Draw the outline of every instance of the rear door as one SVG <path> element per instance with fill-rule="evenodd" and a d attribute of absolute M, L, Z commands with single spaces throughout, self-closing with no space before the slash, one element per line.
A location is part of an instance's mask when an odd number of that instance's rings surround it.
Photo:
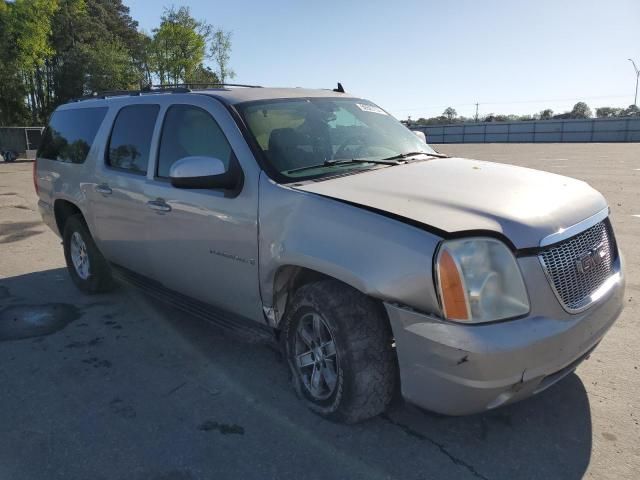
<path fill-rule="evenodd" d="M 154 266 L 156 279 L 173 290 L 242 316 L 258 320 L 263 318 L 258 283 L 258 233 L 257 229 L 258 197 L 257 183 L 258 175 L 253 158 L 240 132 L 227 111 L 219 102 L 206 96 L 188 95 L 168 106 L 165 112 L 159 140 L 153 180 L 148 183 L 145 190 L 148 199 L 156 203 L 150 225 L 148 254 Z M 221 159 L 227 168 L 236 161 L 244 173 L 244 184 L 241 191 L 233 192 L 211 189 L 179 189 L 172 186 L 168 178 L 171 165 L 178 160 L 190 156 L 205 156 Z"/>
<path fill-rule="evenodd" d="M 125 105 L 117 111 L 103 157 L 97 162 L 96 181 L 88 191 L 91 196 L 91 205 L 97 230 L 99 247 L 109 261 L 144 275 L 152 274 L 147 253 L 147 223 L 149 215 L 149 210 L 144 192 L 152 142 L 160 106 L 151 102 L 131 105 Z"/>
<path fill-rule="evenodd" d="M 54 202 L 56 198 L 67 199 L 80 207 L 90 227 L 93 227 L 91 212 L 83 201 L 85 197 L 83 190 L 84 183 L 92 174 L 97 153 L 101 150 L 100 132 L 104 130 L 104 123 L 110 109 L 106 106 L 88 106 L 80 104 L 66 105 L 56 110 L 52 115 L 37 154 L 35 180 L 39 199 L 38 204 L 44 220 L 54 231 L 58 231 L 54 213 Z"/>

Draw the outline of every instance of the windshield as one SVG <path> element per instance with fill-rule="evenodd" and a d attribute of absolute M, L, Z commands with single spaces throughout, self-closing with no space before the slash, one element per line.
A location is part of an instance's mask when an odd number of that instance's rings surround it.
<path fill-rule="evenodd" d="M 238 106 L 250 131 L 272 168 L 287 179 L 296 180 L 334 174 L 353 169 L 386 168 L 375 162 L 406 153 L 435 153 L 432 149 L 393 117 L 372 103 L 362 99 L 314 98 L 261 101 L 242 104 Z M 372 160 L 372 162 L 348 162 L 353 159 L 362 160 Z"/>

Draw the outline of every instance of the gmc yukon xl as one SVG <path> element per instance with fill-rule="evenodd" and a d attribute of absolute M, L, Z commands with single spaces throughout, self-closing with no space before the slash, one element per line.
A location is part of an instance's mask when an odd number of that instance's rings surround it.
<path fill-rule="evenodd" d="M 34 180 L 43 221 L 61 236 L 69 274 L 79 289 L 92 294 L 111 289 L 114 274 L 177 306 L 230 327 L 259 329 L 279 339 L 299 397 L 314 411 L 330 419 L 352 423 L 383 413 L 397 390 L 410 402 L 443 414 L 462 415 L 491 409 L 539 393 L 574 370 L 594 349 L 621 312 L 624 286 L 622 263 L 604 197 L 582 181 L 525 168 L 441 155 L 375 103 L 334 90 L 221 87 L 197 90 L 178 88 L 100 95 L 63 104 L 53 113 L 34 166 Z"/>

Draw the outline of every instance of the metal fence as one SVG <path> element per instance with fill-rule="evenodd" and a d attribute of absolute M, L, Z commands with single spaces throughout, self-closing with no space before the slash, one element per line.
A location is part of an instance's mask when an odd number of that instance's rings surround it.
<path fill-rule="evenodd" d="M 424 132 L 429 143 L 543 143 L 570 142 L 640 142 L 640 117 L 573 120 L 549 120 L 506 122 L 489 122 L 423 126 L 411 125 L 410 129 Z"/>
<path fill-rule="evenodd" d="M 8 150 L 16 152 L 20 157 L 35 158 L 35 154 L 41 140 L 44 127 L 0 127 L 0 151 L 6 151 Z"/>

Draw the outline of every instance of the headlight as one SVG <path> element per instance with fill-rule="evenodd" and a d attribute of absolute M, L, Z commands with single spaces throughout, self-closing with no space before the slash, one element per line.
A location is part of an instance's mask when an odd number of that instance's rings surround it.
<path fill-rule="evenodd" d="M 438 292 L 445 318 L 449 320 L 468 323 L 479 323 L 512 318 L 529 313 L 529 302 L 522 276 L 514 256 L 504 243 L 494 239 L 477 237 L 442 242 L 436 256 L 435 267 Z"/>

